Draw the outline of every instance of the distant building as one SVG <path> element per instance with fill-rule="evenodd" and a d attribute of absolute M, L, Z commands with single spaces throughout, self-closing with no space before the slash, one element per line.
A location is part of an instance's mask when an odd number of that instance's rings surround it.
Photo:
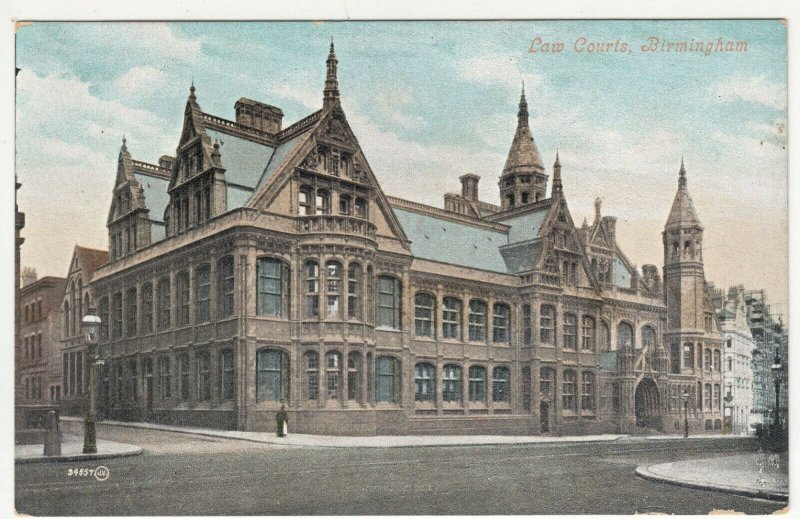
<path fill-rule="evenodd" d="M 64 289 L 65 278 L 47 277 L 31 282 L 30 278 L 33 271 L 26 269 L 29 281 L 20 290 L 19 302 L 21 318 L 16 356 L 16 364 L 18 373 L 17 386 L 17 403 L 42 404 L 54 404 L 59 402 L 61 394 L 60 307 Z"/>
<path fill-rule="evenodd" d="M 14 290 L 15 304 L 14 331 L 14 340 L 17 341 L 20 336 L 19 332 L 20 322 L 20 306 L 19 302 L 20 292 L 20 264 L 21 246 L 24 242 L 24 238 L 20 234 L 25 225 L 25 213 L 20 212 L 17 203 L 17 192 L 22 185 L 15 179 L 15 269 L 14 278 L 15 286 Z M 19 364 L 18 356 L 15 360 L 15 387 L 18 391 L 20 387 L 20 382 L 18 370 Z M 20 393 L 16 392 L 15 396 L 18 401 L 21 397 Z M 19 70 L 17 67 L 16 72 L 18 75 Z"/>

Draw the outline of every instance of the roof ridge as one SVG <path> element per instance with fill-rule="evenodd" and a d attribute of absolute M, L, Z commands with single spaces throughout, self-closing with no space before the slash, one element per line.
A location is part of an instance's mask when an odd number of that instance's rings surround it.
<path fill-rule="evenodd" d="M 510 226 L 500 223 L 487 221 L 483 219 L 473 217 L 468 215 L 464 215 L 433 206 L 388 195 L 386 195 L 387 200 L 392 208 L 403 209 L 431 216 L 449 220 L 457 223 L 461 223 L 488 230 L 504 233 L 508 233 Z"/>

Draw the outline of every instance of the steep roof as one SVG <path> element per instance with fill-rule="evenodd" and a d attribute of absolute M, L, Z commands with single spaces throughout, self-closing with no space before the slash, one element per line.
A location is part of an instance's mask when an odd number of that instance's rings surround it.
<path fill-rule="evenodd" d="M 75 248 L 75 254 L 77 255 L 79 263 L 82 267 L 85 274 L 90 275 L 98 268 L 108 262 L 108 251 L 104 250 L 94 249 L 76 245 Z"/>
<path fill-rule="evenodd" d="M 520 101 L 518 116 L 518 124 L 514 138 L 503 169 L 503 175 L 510 174 L 518 171 L 523 172 L 532 172 L 534 169 L 543 174 L 544 168 L 540 153 L 533 139 L 528 122 L 528 112 L 524 89 Z"/>
<path fill-rule="evenodd" d="M 679 186 L 674 199 L 665 228 L 684 227 L 702 227 L 694 207 L 687 188 L 686 173 L 684 165 L 682 160 L 679 179 Z"/>

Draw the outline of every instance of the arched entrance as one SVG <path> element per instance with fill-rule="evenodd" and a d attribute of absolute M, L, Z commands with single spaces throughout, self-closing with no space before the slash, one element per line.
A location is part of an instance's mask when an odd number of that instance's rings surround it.
<path fill-rule="evenodd" d="M 657 386 L 652 378 L 644 378 L 638 385 L 635 392 L 635 414 L 637 427 L 660 428 L 659 399 L 659 394 Z"/>

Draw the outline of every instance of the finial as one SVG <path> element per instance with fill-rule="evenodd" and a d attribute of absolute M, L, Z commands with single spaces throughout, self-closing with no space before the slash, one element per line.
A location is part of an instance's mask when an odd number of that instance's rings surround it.
<path fill-rule="evenodd" d="M 560 163 L 558 147 L 557 150 L 554 166 L 555 167 L 560 167 Z"/>
<path fill-rule="evenodd" d="M 192 77 L 192 80 L 190 88 L 190 99 L 194 101 L 196 98 L 195 91 L 196 91 L 193 79 Z"/>
<path fill-rule="evenodd" d="M 127 152 L 127 145 L 126 147 L 127 140 L 125 135 L 123 135 L 122 140 L 122 150 L 123 152 Z"/>
<path fill-rule="evenodd" d="M 685 169 L 683 156 L 682 156 L 680 169 L 679 174 L 679 187 L 685 187 L 687 182 L 686 179 L 686 171 Z"/>
<path fill-rule="evenodd" d="M 599 222 L 601 218 L 601 204 L 602 202 L 600 197 L 597 197 L 594 202 L 595 206 L 595 222 Z"/>
<path fill-rule="evenodd" d="M 522 81 L 522 94 L 523 98 L 525 94 L 525 83 L 523 79 Z"/>

